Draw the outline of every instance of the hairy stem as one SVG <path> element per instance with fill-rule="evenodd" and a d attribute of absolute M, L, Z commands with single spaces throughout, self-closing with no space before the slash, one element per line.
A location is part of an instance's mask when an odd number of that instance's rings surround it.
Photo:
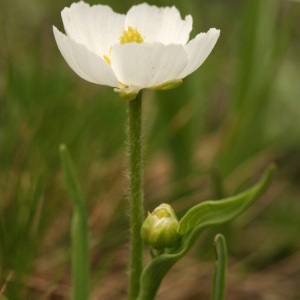
<path fill-rule="evenodd" d="M 143 244 L 140 232 L 144 216 L 143 213 L 143 183 L 142 160 L 142 131 L 141 127 L 142 119 L 141 121 L 142 109 L 142 93 L 140 92 L 134 100 L 128 102 L 128 141 L 129 163 L 129 190 L 130 212 L 130 238 L 131 236 L 130 245 L 129 284 L 128 300 L 136 300 L 140 287 L 140 278 L 143 266 Z"/>

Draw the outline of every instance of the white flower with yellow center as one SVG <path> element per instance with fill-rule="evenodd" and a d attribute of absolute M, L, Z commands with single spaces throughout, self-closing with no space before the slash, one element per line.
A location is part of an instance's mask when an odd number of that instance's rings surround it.
<path fill-rule="evenodd" d="M 197 69 L 205 60 L 213 48 L 221 32 L 213 27 L 206 33 L 200 33 L 195 38 L 188 42 L 190 33 L 192 29 L 192 17 L 189 15 L 182 19 L 176 7 L 161 7 L 151 6 L 146 3 L 133 6 L 125 15 L 116 13 L 107 5 L 97 5 L 91 6 L 81 1 L 63 9 L 62 18 L 66 34 L 62 33 L 53 27 L 55 38 L 61 53 L 71 68 L 82 78 L 93 83 L 115 87 L 115 91 L 128 100 L 134 99 L 137 93 L 142 89 L 167 89 L 179 85 L 185 77 Z"/>

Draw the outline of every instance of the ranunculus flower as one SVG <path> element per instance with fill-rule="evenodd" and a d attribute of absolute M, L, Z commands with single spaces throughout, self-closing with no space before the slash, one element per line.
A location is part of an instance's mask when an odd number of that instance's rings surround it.
<path fill-rule="evenodd" d="M 128 100 L 134 99 L 137 93 L 143 88 L 158 89 L 167 89 L 179 85 L 185 77 L 197 69 L 205 60 L 213 48 L 221 32 L 213 27 L 206 33 L 200 33 L 195 38 L 188 42 L 190 33 L 192 29 L 192 17 L 189 15 L 182 19 L 176 7 L 161 7 L 151 6 L 145 3 L 133 6 L 125 15 L 116 13 L 107 5 L 98 5 L 90 6 L 82 1 L 73 4 L 68 8 L 64 8 L 62 12 L 62 18 L 66 34 L 62 33 L 53 27 L 55 38 L 61 53 L 71 68 L 82 78 L 93 83 L 115 87 L 115 91 Z"/>

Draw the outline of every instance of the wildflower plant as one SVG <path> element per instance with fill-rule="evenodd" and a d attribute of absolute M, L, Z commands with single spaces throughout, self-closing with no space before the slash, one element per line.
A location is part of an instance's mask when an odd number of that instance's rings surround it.
<path fill-rule="evenodd" d="M 65 34 L 53 26 L 53 31 L 58 47 L 66 61 L 76 74 L 89 82 L 113 87 L 115 92 L 128 102 L 128 152 L 129 166 L 130 246 L 128 299 L 150 300 L 154 298 L 162 280 L 171 267 L 190 250 L 205 229 L 232 220 L 248 209 L 266 189 L 272 177 L 273 167 L 269 168 L 259 182 L 252 188 L 238 195 L 218 201 L 205 201 L 193 207 L 179 220 L 171 206 L 167 204 L 161 204 L 144 220 L 143 197 L 142 130 L 142 91 L 146 89 L 163 90 L 177 87 L 186 76 L 198 69 L 212 51 L 219 37 L 220 30 L 213 28 L 205 33 L 201 33 L 189 41 L 189 36 L 192 29 L 192 17 L 189 15 L 182 19 L 179 12 L 174 6 L 159 8 L 145 3 L 133 6 L 125 15 L 114 12 L 109 6 L 101 5 L 91 6 L 81 1 L 63 9 L 62 16 Z M 74 208 L 72 224 L 72 259 L 73 299 L 83 300 L 89 298 L 89 267 L 87 215 L 84 201 L 75 174 L 74 168 L 66 147 L 62 144 L 60 151 L 66 185 Z M 213 299 L 223 299 L 225 287 L 226 251 L 225 237 L 218 235 L 215 239 L 217 258 L 213 292 Z M 149 246 L 152 259 L 147 266 L 143 268 L 143 240 Z"/>

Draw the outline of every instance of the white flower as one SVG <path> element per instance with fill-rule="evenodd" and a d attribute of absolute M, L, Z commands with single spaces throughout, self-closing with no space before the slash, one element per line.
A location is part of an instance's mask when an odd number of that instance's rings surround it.
<path fill-rule="evenodd" d="M 73 4 L 68 8 L 64 8 L 62 12 L 62 18 L 66 34 L 62 33 L 53 27 L 55 38 L 61 53 L 71 68 L 82 78 L 93 83 L 115 87 L 115 91 L 128 100 L 134 99 L 139 90 L 146 88 L 159 89 L 165 89 L 170 88 L 181 83 L 182 79 L 197 69 L 205 60 L 213 48 L 221 32 L 213 27 L 206 33 L 200 33 L 195 38 L 188 42 L 190 33 L 192 29 L 192 17 L 189 15 L 182 19 L 176 7 L 164 7 L 160 8 L 143 3 L 132 7 L 125 15 L 116 13 L 107 5 L 98 5 L 90 6 L 82 1 Z"/>

